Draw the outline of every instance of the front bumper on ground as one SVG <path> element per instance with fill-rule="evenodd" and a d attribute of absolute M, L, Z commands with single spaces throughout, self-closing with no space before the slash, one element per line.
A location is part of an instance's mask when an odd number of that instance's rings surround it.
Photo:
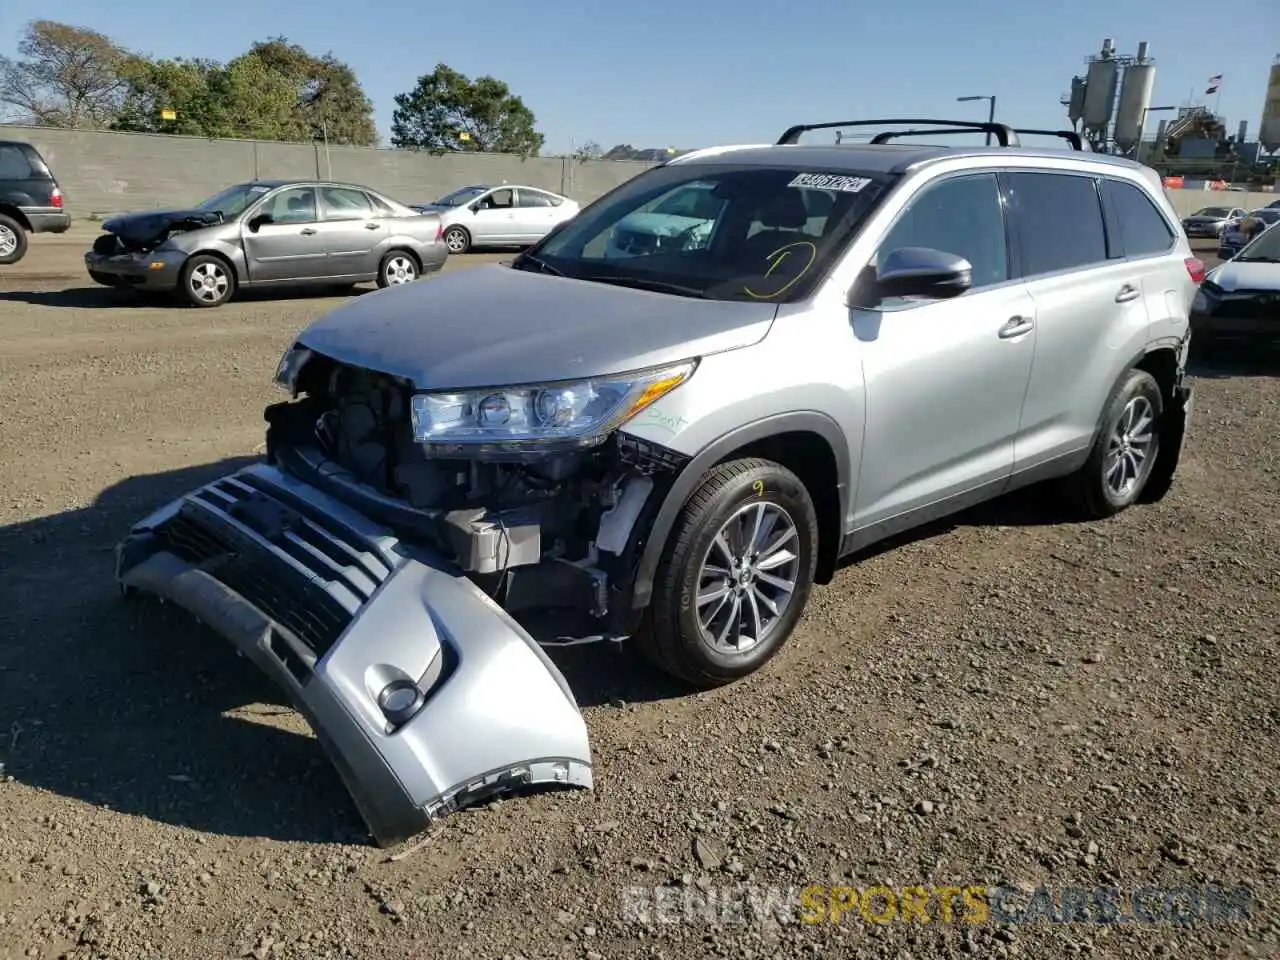
<path fill-rule="evenodd" d="M 178 287 L 182 267 L 186 258 L 184 254 L 155 252 L 147 253 L 126 253 L 106 255 L 91 251 L 84 254 L 85 265 L 91 277 L 97 282 L 111 285 L 154 290 L 172 290 Z"/>
<path fill-rule="evenodd" d="M 119 584 L 173 601 L 225 637 L 280 685 L 311 724 L 379 845 L 386 846 L 413 835 L 439 816 L 503 791 L 534 786 L 593 786 L 587 729 L 567 683 L 536 642 L 476 585 L 431 554 L 402 541 L 338 501 L 266 464 L 256 464 L 191 492 L 138 523 L 116 549 Z M 380 696 L 391 686 L 418 687 L 417 712 L 386 710 Z"/>

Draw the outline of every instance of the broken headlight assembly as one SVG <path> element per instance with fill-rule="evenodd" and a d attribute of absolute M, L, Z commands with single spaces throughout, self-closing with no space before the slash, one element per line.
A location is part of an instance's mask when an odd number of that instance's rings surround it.
<path fill-rule="evenodd" d="M 274 382 L 292 395 L 296 395 L 296 384 L 300 372 L 313 355 L 312 350 L 295 345 L 287 349 L 279 362 L 274 378 Z"/>
<path fill-rule="evenodd" d="M 573 381 L 459 391 L 416 393 L 411 399 L 413 437 L 429 454 L 482 456 L 486 453 L 506 454 L 516 450 L 541 454 L 590 448 L 603 442 L 612 432 L 688 380 L 697 366 L 695 359 L 641 371 Z"/>

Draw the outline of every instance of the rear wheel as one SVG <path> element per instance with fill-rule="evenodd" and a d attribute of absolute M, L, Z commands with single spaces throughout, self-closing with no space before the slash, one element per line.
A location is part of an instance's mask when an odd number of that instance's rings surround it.
<path fill-rule="evenodd" d="M 27 250 L 28 240 L 25 229 L 19 222 L 6 215 L 0 214 L 0 264 L 13 264 L 19 262 L 24 257 Z"/>
<path fill-rule="evenodd" d="M 412 282 L 417 279 L 420 271 L 417 261 L 411 254 L 403 250 L 392 250 L 385 255 L 380 263 L 378 279 L 378 286 L 384 288 L 395 285 L 401 285 Z"/>
<path fill-rule="evenodd" d="M 215 256 L 201 254 L 190 258 L 183 267 L 180 284 L 181 292 L 188 303 L 197 307 L 217 307 L 229 300 L 235 290 L 235 279 L 231 268 L 226 262 Z"/>
<path fill-rule="evenodd" d="M 465 228 L 457 226 L 452 226 L 446 230 L 443 236 L 443 240 L 450 254 L 462 254 L 467 252 L 471 245 L 471 236 Z"/>
<path fill-rule="evenodd" d="M 664 670 L 701 688 L 723 685 L 756 671 L 778 652 L 790 636 L 804 608 L 813 581 L 818 534 L 816 513 L 806 487 L 793 473 L 775 462 L 754 458 L 725 462 L 711 470 L 690 498 L 674 528 L 657 575 L 646 631 L 637 639 L 644 653 Z"/>
<path fill-rule="evenodd" d="M 1110 400 L 1092 451 L 1083 467 L 1065 481 L 1070 497 L 1087 517 L 1101 519 L 1117 514 L 1138 500 L 1150 476 L 1160 451 L 1160 418 L 1163 413 L 1163 395 L 1156 380 L 1146 371 L 1135 369 L 1130 371 Z"/>

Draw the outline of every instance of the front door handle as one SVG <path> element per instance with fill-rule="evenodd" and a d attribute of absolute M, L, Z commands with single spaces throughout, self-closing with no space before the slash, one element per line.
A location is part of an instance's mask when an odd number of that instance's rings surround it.
<path fill-rule="evenodd" d="M 1009 319 L 1006 323 L 1000 330 L 998 336 L 1003 339 L 1006 339 L 1020 336 L 1032 330 L 1034 326 L 1032 318 L 1016 315 Z"/>
<path fill-rule="evenodd" d="M 1141 291 L 1132 285 L 1127 284 L 1122 286 L 1115 296 L 1115 302 L 1120 303 L 1128 302 L 1136 299 L 1141 295 Z"/>
<path fill-rule="evenodd" d="M 300 232 L 302 236 L 313 236 L 317 231 L 313 228 L 307 227 L 308 228 L 303 228 Z"/>
<path fill-rule="evenodd" d="M 379 224 L 375 222 L 368 222 L 364 225 L 366 230 L 375 230 L 379 229 Z"/>

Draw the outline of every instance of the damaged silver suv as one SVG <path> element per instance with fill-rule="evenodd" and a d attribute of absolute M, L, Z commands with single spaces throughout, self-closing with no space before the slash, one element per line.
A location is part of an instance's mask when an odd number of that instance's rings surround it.
<path fill-rule="evenodd" d="M 173 599 L 227 637 L 287 689 L 326 747 L 379 843 L 396 842 L 455 807 L 524 785 L 592 785 L 591 757 L 584 723 L 568 686 L 541 648 L 547 642 L 630 639 L 666 670 L 699 686 L 721 685 L 759 669 L 790 637 L 813 584 L 830 582 L 841 558 L 894 533 L 1034 482 L 1055 479 L 1084 514 L 1103 518 L 1170 488 L 1192 395 L 1183 381 L 1190 304 L 1202 273 L 1154 172 L 1128 161 L 1071 150 L 1025 148 L 1007 125 L 892 120 L 796 126 L 773 145 L 702 149 L 646 172 L 604 196 L 511 263 L 481 266 L 354 299 L 308 327 L 281 359 L 277 379 L 292 399 L 267 407 L 267 460 L 190 493 L 139 523 L 117 549 L 120 584 Z M 690 228 L 650 231 L 648 246 L 613 243 L 615 230 L 694 186 L 714 200 Z M 910 123 L 926 126 L 841 147 L 798 143 L 810 130 Z M 1000 147 L 961 148 L 890 141 L 957 130 L 992 133 Z"/>

